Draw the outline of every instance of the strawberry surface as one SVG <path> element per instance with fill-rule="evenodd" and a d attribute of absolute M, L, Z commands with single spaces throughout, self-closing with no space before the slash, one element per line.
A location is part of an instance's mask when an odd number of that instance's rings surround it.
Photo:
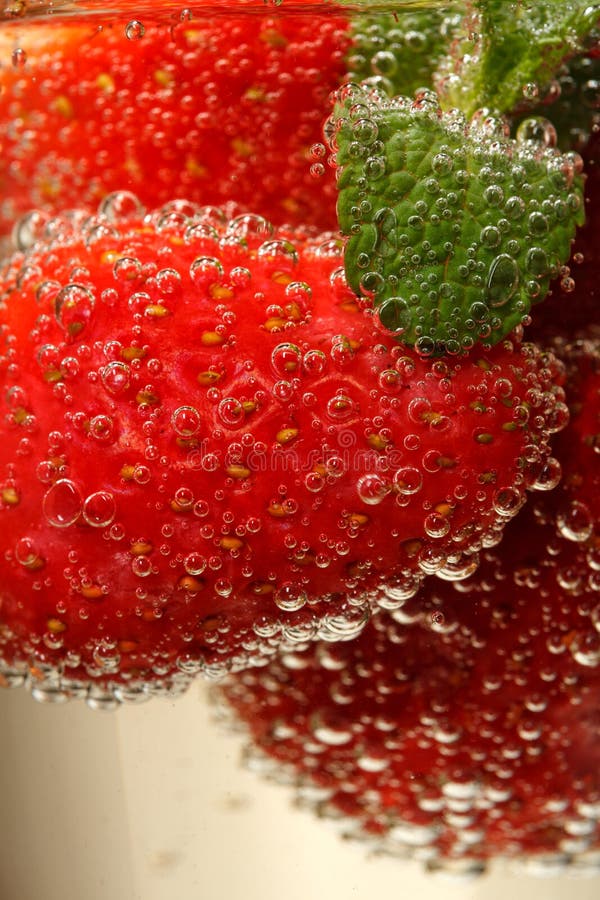
<path fill-rule="evenodd" d="M 0 657 L 18 680 L 30 666 L 43 688 L 75 691 L 86 681 L 136 690 L 181 682 L 200 669 L 211 674 L 245 666 L 287 642 L 320 636 L 330 640 L 356 635 L 374 604 L 392 609 L 416 591 L 427 573 L 459 578 L 474 565 L 474 552 L 499 541 L 504 524 L 521 509 L 527 487 L 539 487 L 549 458 L 548 436 L 566 423 L 561 364 L 532 345 L 509 341 L 455 360 L 425 359 L 394 341 L 365 299 L 360 302 L 345 282 L 339 240 L 274 229 L 262 218 L 175 203 L 142 217 L 135 197 L 119 193 L 106 201 L 95 218 L 83 213 L 45 222 L 38 213 L 21 230 L 21 241 L 33 245 L 7 262 L 0 277 L 0 376 L 5 410 L 0 429 Z"/>
<path fill-rule="evenodd" d="M 321 126 L 327 112 L 329 93 L 339 85 L 348 69 L 345 59 L 350 43 L 348 18 L 331 7 L 302 14 L 302 4 L 295 4 L 295 14 L 266 13 L 262 2 L 222 10 L 220 15 L 200 11 L 198 18 L 173 19 L 164 15 L 96 17 L 78 23 L 29 21 L 26 29 L 6 26 L 0 37 L 0 121 L 10 123 L 2 132 L 0 167 L 0 227 L 5 233 L 19 216 L 35 206 L 58 211 L 87 204 L 94 208 L 104 195 L 118 189 L 133 189 L 147 205 L 158 205 L 180 196 L 210 204 L 233 200 L 278 222 L 300 222 L 335 227 L 334 174 L 310 154 L 310 147 L 321 140 Z"/>
<path fill-rule="evenodd" d="M 501 546 L 484 552 L 479 570 L 463 582 L 428 581 L 419 594 L 391 615 L 378 614 L 356 641 L 335 646 L 319 643 L 271 662 L 264 670 L 242 673 L 227 683 L 219 694 L 246 724 L 253 742 L 249 757 L 273 777 L 300 785 L 300 800 L 335 818 L 349 835 L 369 840 L 382 852 L 416 856 L 430 867 L 480 872 L 490 857 L 528 858 L 532 872 L 548 873 L 571 863 L 582 871 L 597 872 L 600 843 L 600 650 L 598 470 L 597 450 L 600 427 L 600 355 L 597 342 L 563 347 L 569 371 L 568 398 L 573 420 L 557 439 L 556 452 L 564 474 L 558 488 L 559 464 L 553 462 L 544 475 L 545 488 L 507 528 Z"/>

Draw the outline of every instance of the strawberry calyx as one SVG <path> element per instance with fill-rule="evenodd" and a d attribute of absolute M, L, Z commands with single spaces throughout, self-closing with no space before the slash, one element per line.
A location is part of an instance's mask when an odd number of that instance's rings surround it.
<path fill-rule="evenodd" d="M 509 113 L 531 95 L 544 88 L 551 81 L 562 64 L 582 50 L 600 21 L 600 4 L 582 0 L 566 3 L 562 0 L 546 0 L 542 3 L 530 0 L 475 0 L 467 6 L 460 25 L 455 32 L 450 54 L 442 61 L 436 77 L 437 86 L 444 108 L 459 107 L 469 116 L 482 107 L 497 115 Z"/>
<path fill-rule="evenodd" d="M 464 353 L 480 341 L 492 346 L 527 319 L 531 305 L 544 299 L 550 283 L 569 258 L 575 228 L 584 221 L 582 164 L 577 154 L 562 154 L 553 147 L 527 136 L 509 139 L 504 121 L 483 115 L 468 122 L 459 111 L 443 112 L 435 93 L 422 91 L 413 100 L 401 97 L 390 100 L 377 90 L 348 85 L 340 91 L 327 129 L 338 172 L 338 219 L 346 239 L 345 268 L 349 283 L 357 293 L 371 297 L 384 325 L 423 355 Z"/>

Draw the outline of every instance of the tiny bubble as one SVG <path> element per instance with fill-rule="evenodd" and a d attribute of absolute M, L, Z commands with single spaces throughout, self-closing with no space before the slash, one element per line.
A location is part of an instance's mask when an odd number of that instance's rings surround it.
<path fill-rule="evenodd" d="M 132 20 L 126 25 L 125 32 L 126 38 L 129 40 L 139 40 L 145 35 L 145 26 L 138 20 Z"/>

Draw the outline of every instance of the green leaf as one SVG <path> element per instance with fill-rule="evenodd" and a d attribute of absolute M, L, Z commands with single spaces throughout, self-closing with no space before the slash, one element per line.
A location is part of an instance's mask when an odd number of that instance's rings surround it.
<path fill-rule="evenodd" d="M 451 15 L 443 9 L 430 9 L 411 12 L 405 8 L 401 11 L 388 8 L 384 13 L 360 15 L 352 19 L 352 51 L 347 61 L 349 82 L 367 82 L 383 91 L 390 97 L 400 94 L 412 94 L 422 87 L 431 88 L 433 74 L 441 58 L 448 50 L 451 30 L 458 24 L 460 18 L 457 14 Z"/>
<path fill-rule="evenodd" d="M 455 106 L 470 116 L 477 110 L 485 107 L 494 114 L 508 113 L 517 107 L 532 91 L 544 89 L 564 61 L 581 51 L 589 34 L 600 21 L 600 2 L 589 0 L 473 0 L 466 8 L 461 27 L 452 47 L 451 53 L 440 66 L 436 82 L 445 109 Z"/>
<path fill-rule="evenodd" d="M 459 112 L 443 113 L 432 91 L 414 102 L 407 98 L 389 99 L 379 92 L 350 85 L 342 89 L 327 131 L 339 171 L 338 217 L 342 233 L 348 237 L 345 254 L 345 271 L 352 289 L 373 299 L 384 325 L 425 354 L 467 352 L 478 340 L 493 345 L 526 319 L 531 305 L 543 299 L 553 278 L 568 259 L 576 225 L 583 222 L 583 182 L 576 155 L 566 155 L 535 141 L 515 141 L 507 137 L 503 120 L 482 119 L 469 123 Z"/>

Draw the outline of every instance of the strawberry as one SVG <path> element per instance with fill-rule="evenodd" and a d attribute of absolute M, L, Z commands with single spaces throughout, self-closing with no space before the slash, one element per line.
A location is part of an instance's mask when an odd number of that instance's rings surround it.
<path fill-rule="evenodd" d="M 321 126 L 328 113 L 328 95 L 346 79 L 376 78 L 390 89 L 410 90 L 426 81 L 443 39 L 440 13 L 404 14 L 400 24 L 389 11 L 373 20 L 344 9 L 342 4 L 295 2 L 293 10 L 265 7 L 264 0 L 253 0 L 215 13 L 213 7 L 183 12 L 179 20 L 156 11 L 138 19 L 135 4 L 108 18 L 101 16 L 31 21 L 25 30 L 7 27 L 0 37 L 0 120 L 10 123 L 3 136 L 0 163 L 0 228 L 7 232 L 15 219 L 33 207 L 57 211 L 88 203 L 93 209 L 106 194 L 116 190 L 133 189 L 147 206 L 156 206 L 179 196 L 211 205 L 231 200 L 276 222 L 310 223 L 327 228 L 336 226 L 334 174 L 326 165 Z"/>
<path fill-rule="evenodd" d="M 548 463 L 548 435 L 565 425 L 561 365 L 532 346 L 508 341 L 454 360 L 427 360 L 401 345 L 379 325 L 371 304 L 354 296 L 344 278 L 341 241 L 271 227 L 263 218 L 175 203 L 142 217 L 135 197 L 119 193 L 107 199 L 96 217 L 79 212 L 59 220 L 33 216 L 20 236 L 33 246 L 9 260 L 0 274 L 0 375 L 5 411 L 0 427 L 0 652 L 8 678 L 21 679 L 29 666 L 38 694 L 85 691 L 88 681 L 123 696 L 183 683 L 199 669 L 211 674 L 257 662 L 284 642 L 322 636 L 329 640 L 357 634 L 374 604 L 392 608 L 414 593 L 427 573 L 456 577 L 473 565 L 469 554 L 495 543 Z"/>
<path fill-rule="evenodd" d="M 146 14 L 140 22 L 132 12 L 67 20 L 32 20 L 26 30 L 4 29 L 0 46 L 0 120 L 11 124 L 3 133 L 0 167 L 0 222 L 5 233 L 15 219 L 33 207 L 56 211 L 86 204 L 93 209 L 108 192 L 133 189 L 147 205 L 157 206 L 179 196 L 205 203 L 222 203 L 231 199 L 276 221 L 311 222 L 323 227 L 335 227 L 334 175 L 309 153 L 312 145 L 319 142 L 329 93 L 340 84 L 347 69 L 344 59 L 350 44 L 348 18 L 328 6 L 322 13 L 283 15 L 257 1 L 220 15 L 183 13 L 180 21 L 160 12 Z M 314 164 L 322 176 L 310 174 Z"/>
<path fill-rule="evenodd" d="M 464 582 L 428 581 L 419 594 L 390 616 L 379 613 L 355 642 L 334 645 L 317 643 L 226 682 L 218 696 L 246 723 L 253 744 L 249 756 L 273 777 L 300 784 L 300 798 L 323 815 L 333 816 L 350 836 L 365 838 L 381 851 L 423 859 L 429 868 L 478 873 L 496 856 L 525 860 L 532 872 L 547 873 L 572 863 L 576 870 L 597 873 L 600 842 L 600 606 L 598 602 L 600 547 L 598 444 L 600 429 L 600 344 L 587 342 L 564 348 L 569 374 L 568 399 L 573 421 L 557 438 L 556 452 L 564 473 L 557 489 L 542 491 L 508 527 L 501 546 L 484 552 L 479 570 Z M 561 475 L 556 460 L 539 481 L 551 489 Z"/>

